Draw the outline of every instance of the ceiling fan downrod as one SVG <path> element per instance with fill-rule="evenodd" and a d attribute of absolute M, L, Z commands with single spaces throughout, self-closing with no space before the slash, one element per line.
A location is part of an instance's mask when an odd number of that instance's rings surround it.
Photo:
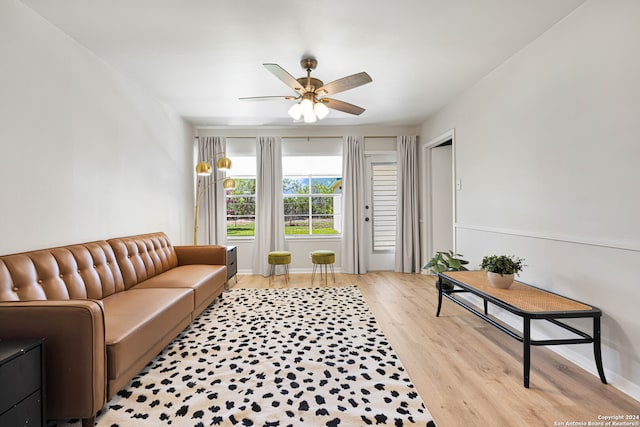
<path fill-rule="evenodd" d="M 316 89 L 311 85 L 311 71 L 317 67 L 317 60 L 314 58 L 303 58 L 300 62 L 301 67 L 306 70 L 307 74 L 306 85 L 306 90 L 312 92 Z"/>

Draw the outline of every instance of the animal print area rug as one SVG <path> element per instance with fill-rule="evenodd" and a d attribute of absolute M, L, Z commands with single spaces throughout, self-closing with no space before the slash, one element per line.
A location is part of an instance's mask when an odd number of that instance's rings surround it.
<path fill-rule="evenodd" d="M 381 331 L 357 287 L 331 288 L 234 289 L 224 294 L 222 301 L 214 303 L 107 404 L 96 420 L 98 426 L 281 426 L 362 426 L 373 425 L 404 426 L 409 425 L 434 426 L 429 413 L 406 373 L 400 361 Z"/>

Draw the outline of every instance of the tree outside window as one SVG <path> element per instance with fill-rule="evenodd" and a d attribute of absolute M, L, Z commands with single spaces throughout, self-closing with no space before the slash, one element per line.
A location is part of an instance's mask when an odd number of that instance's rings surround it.
<path fill-rule="evenodd" d="M 235 189 L 226 191 L 226 211 L 227 209 L 226 222 L 227 236 L 255 236 L 255 228 L 256 180 L 254 177 L 248 178 L 243 178 L 233 177 L 236 184 Z"/>
<path fill-rule="evenodd" d="M 283 179 L 285 235 L 335 235 L 341 232 L 340 206 L 341 202 L 341 177 L 317 176 L 307 175 L 309 176 L 288 176 Z"/>

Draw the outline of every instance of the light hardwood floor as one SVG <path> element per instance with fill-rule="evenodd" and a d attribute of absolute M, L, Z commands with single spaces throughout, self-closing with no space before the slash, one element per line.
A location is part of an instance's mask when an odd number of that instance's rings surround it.
<path fill-rule="evenodd" d="M 439 427 L 476 426 L 540 426 L 583 425 L 601 421 L 598 416 L 629 415 L 640 415 L 640 403 L 609 385 L 605 385 L 595 376 L 545 348 L 539 347 L 532 348 L 531 382 L 529 390 L 522 386 L 522 348 L 521 344 L 455 304 L 445 299 L 440 317 L 435 317 L 437 298 L 434 278 L 425 275 L 384 272 L 371 272 L 364 275 L 336 274 L 336 283 L 328 286 L 358 286 L 376 318 L 379 325 L 391 343 Z M 268 279 L 257 275 L 240 275 L 237 285 L 232 281 L 231 288 L 265 288 L 270 286 Z M 310 287 L 311 274 L 293 274 L 287 287 Z M 272 281 L 271 287 L 285 287 L 281 276 Z"/>

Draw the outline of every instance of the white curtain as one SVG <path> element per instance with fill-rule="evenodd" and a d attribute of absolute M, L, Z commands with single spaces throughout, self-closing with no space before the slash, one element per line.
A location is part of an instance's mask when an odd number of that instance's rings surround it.
<path fill-rule="evenodd" d="M 282 146 L 280 137 L 258 137 L 256 141 L 256 159 L 257 163 L 256 176 L 256 217 L 255 234 L 254 271 L 265 276 L 269 274 L 268 254 L 270 251 L 285 250 L 284 227 L 284 217 L 282 177 Z"/>
<path fill-rule="evenodd" d="M 213 244 L 226 245 L 226 206 L 224 189 L 222 183 L 224 178 L 224 174 L 216 169 L 216 161 L 226 150 L 226 141 L 220 137 L 198 137 L 198 162 L 206 161 L 210 163 L 213 169 L 213 173 L 209 176 L 196 177 L 200 183 L 199 212 L 198 219 L 197 242 L 200 244 Z"/>
<path fill-rule="evenodd" d="M 364 142 L 362 137 L 347 136 L 344 140 L 343 151 L 343 177 L 342 181 L 343 195 L 342 271 L 346 273 L 359 274 L 366 273 L 366 253 L 364 219 L 365 215 L 364 208 L 364 180 L 365 175 Z"/>
<path fill-rule="evenodd" d="M 399 136 L 397 140 L 398 160 L 398 183 L 397 192 L 398 196 L 397 207 L 397 224 L 395 266 L 395 271 L 409 273 L 421 271 L 420 254 L 420 240 L 418 196 L 419 192 L 417 150 L 416 136 Z"/>

